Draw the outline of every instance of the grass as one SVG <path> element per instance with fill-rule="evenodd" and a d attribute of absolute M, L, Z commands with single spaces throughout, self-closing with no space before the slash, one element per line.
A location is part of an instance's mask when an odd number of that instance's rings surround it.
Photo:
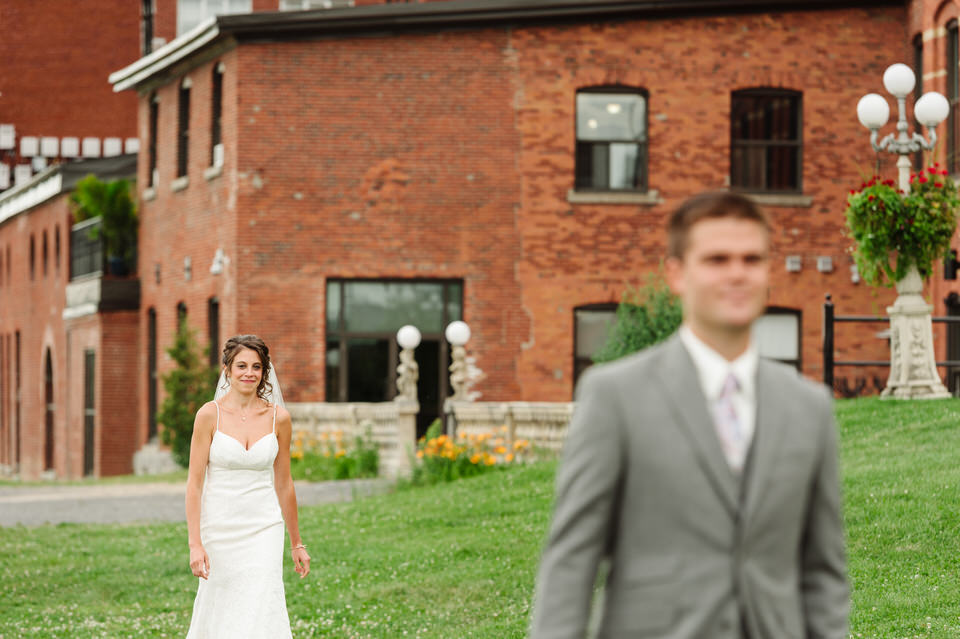
<path fill-rule="evenodd" d="M 519 638 L 524 636 L 536 566 L 549 517 L 555 464 L 540 463 L 504 472 L 496 472 L 448 484 L 408 489 L 347 504 L 302 508 L 300 525 L 314 559 L 312 575 L 302 583 L 286 565 L 287 601 L 295 637 L 371 638 Z M 957 490 L 960 485 L 960 401 L 890 402 L 867 399 L 838 401 L 850 570 L 854 593 L 850 636 L 876 639 L 960 637 L 960 584 L 957 555 L 960 537 Z M 184 637 L 197 584 L 187 568 L 185 524 L 91 526 L 69 525 L 0 529 L 0 639 L 27 637 Z"/>
<path fill-rule="evenodd" d="M 347 504 L 301 509 L 300 529 L 313 557 L 312 574 L 302 583 L 286 561 L 287 602 L 295 637 L 353 637 L 494 638 L 522 637 L 529 612 L 530 590 L 551 502 L 554 464 L 546 463 L 447 484 L 408 489 Z M 187 567 L 186 524 L 149 525 L 67 525 L 0 529 L 0 583 L 4 584 L 0 612 L 0 638 L 29 637 L 184 637 L 188 626 L 196 584 Z"/>
<path fill-rule="evenodd" d="M 960 638 L 960 509 L 957 497 L 960 481 L 960 400 L 943 400 L 924 402 L 890 401 L 865 399 L 837 402 L 841 439 L 849 571 L 853 588 L 852 636 L 881 639 L 923 637 Z"/>

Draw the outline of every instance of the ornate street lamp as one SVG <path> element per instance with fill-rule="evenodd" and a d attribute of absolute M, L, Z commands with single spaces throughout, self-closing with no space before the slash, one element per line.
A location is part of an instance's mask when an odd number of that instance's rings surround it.
<path fill-rule="evenodd" d="M 893 305 L 886 309 L 890 317 L 891 365 L 889 380 L 881 396 L 889 398 L 944 398 L 950 396 L 937 373 L 932 341 L 931 307 L 922 297 L 923 282 L 916 265 L 912 265 L 903 279 L 895 283 L 899 295 Z M 900 155 L 897 163 L 899 188 L 905 195 L 910 191 L 911 154 L 921 150 L 933 150 L 937 140 L 935 129 L 949 114 L 949 104 L 944 96 L 936 92 L 927 92 L 914 104 L 914 116 L 927 130 L 929 140 L 915 131 L 911 136 L 907 132 L 909 127 L 906 117 L 906 98 L 915 88 L 915 75 L 908 65 L 898 63 L 888 67 L 883 76 L 884 87 L 897 99 L 898 109 L 897 134 L 891 133 L 878 142 L 879 129 L 887 123 L 890 113 L 889 105 L 883 96 L 873 93 L 863 96 L 857 104 L 858 119 L 870 132 L 871 145 L 876 152 L 886 151 Z"/>
<path fill-rule="evenodd" d="M 469 341 L 471 334 L 469 326 L 464 322 L 459 320 L 450 323 L 445 330 L 445 337 L 452 346 L 452 362 L 450 368 L 450 384 L 454 392 L 451 401 L 467 401 L 467 367 L 465 344 Z"/>
<path fill-rule="evenodd" d="M 401 348 L 399 356 L 400 362 L 397 368 L 397 394 L 394 401 L 410 401 L 414 402 L 418 401 L 417 388 L 419 375 L 417 363 L 414 356 L 414 349 L 421 343 L 421 333 L 414 325 L 405 325 L 397 331 L 397 341 Z"/>

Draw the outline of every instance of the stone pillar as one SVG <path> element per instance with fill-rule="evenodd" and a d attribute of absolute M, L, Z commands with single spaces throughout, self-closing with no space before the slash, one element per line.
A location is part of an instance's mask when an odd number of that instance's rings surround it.
<path fill-rule="evenodd" d="M 397 412 L 397 430 L 396 447 L 393 452 L 395 456 L 390 473 L 397 477 L 409 477 L 412 470 L 412 459 L 416 446 L 416 431 L 417 417 L 419 413 L 419 403 L 414 401 L 395 401 Z"/>
<path fill-rule="evenodd" d="M 923 282 L 916 267 L 912 266 L 905 277 L 895 285 L 899 294 L 894 304 L 886 309 L 890 318 L 891 358 L 890 376 L 881 397 L 891 399 L 937 399 L 950 397 L 937 372 L 933 348 L 931 315 L 932 307 L 922 297 Z"/>

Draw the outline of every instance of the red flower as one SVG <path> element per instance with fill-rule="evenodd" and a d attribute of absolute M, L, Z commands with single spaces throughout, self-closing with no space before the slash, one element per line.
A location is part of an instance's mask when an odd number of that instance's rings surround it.
<path fill-rule="evenodd" d="M 920 184 L 921 183 L 925 183 L 929 181 L 928 180 L 925 176 L 921 176 L 919 179 Z"/>
<path fill-rule="evenodd" d="M 938 188 L 942 188 L 943 186 L 943 184 L 939 182 L 935 182 L 934 185 L 934 186 Z"/>
<path fill-rule="evenodd" d="M 944 175 L 948 175 L 948 171 L 944 169 L 945 170 L 940 171 L 940 174 L 946 176 Z"/>
<path fill-rule="evenodd" d="M 875 198 L 875 196 L 873 195 L 869 195 L 868 197 L 868 201 L 873 201 Z"/>
<path fill-rule="evenodd" d="M 926 170 L 931 174 L 936 174 L 937 170 L 932 167 L 930 167 Z"/>

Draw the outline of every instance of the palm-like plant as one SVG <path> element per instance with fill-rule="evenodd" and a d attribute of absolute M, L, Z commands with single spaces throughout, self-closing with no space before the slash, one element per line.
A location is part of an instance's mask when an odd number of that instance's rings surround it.
<path fill-rule="evenodd" d="M 127 267 L 132 263 L 136 248 L 138 220 L 136 203 L 133 197 L 132 186 L 130 180 L 122 179 L 105 182 L 91 174 L 77 182 L 70 197 L 75 222 L 79 222 L 96 217 L 101 218 L 101 224 L 90 231 L 93 239 L 102 238 L 106 254 L 110 260 L 121 260 Z"/>

